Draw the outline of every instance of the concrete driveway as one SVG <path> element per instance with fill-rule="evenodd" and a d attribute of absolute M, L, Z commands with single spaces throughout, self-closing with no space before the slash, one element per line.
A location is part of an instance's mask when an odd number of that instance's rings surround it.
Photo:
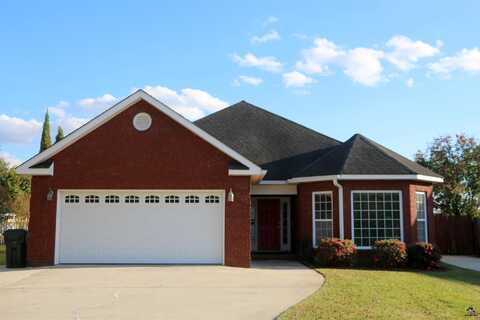
<path fill-rule="evenodd" d="M 0 319 L 76 319 L 246 319 L 272 319 L 284 310 L 315 292 L 323 284 L 323 278 L 317 273 L 296 262 L 257 262 L 249 269 L 218 266 L 61 266 L 48 268 L 16 270 L 0 269 Z"/>
<path fill-rule="evenodd" d="M 479 257 L 467 256 L 449 255 L 446 255 L 442 256 L 442 261 L 448 264 L 454 265 L 459 267 L 476 271 L 480 271 L 480 259 Z"/>

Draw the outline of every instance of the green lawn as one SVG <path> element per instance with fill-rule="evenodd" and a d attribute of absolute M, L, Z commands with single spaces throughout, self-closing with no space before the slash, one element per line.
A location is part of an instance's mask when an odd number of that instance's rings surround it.
<path fill-rule="evenodd" d="M 0 265 L 4 265 L 5 263 L 5 247 L 4 245 L 0 245 Z"/>
<path fill-rule="evenodd" d="M 324 286 L 311 296 L 302 302 L 294 306 L 281 315 L 280 319 L 409 319 L 413 320 L 428 319 L 463 319 L 467 306 L 473 306 L 480 311 L 480 272 L 470 271 L 447 265 L 448 271 L 423 272 L 403 271 L 388 271 L 349 269 L 317 269 L 327 278 Z"/>

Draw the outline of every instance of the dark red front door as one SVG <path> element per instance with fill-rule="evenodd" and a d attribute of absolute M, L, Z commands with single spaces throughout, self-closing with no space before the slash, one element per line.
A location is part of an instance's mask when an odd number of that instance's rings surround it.
<path fill-rule="evenodd" d="M 257 250 L 262 251 L 273 251 L 280 250 L 280 199 L 257 199 L 257 220 L 258 234 Z"/>

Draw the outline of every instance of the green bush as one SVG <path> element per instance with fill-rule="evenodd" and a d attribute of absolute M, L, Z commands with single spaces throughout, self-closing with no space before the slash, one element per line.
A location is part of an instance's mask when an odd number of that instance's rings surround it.
<path fill-rule="evenodd" d="M 396 268 L 405 267 L 407 260 L 407 255 L 406 246 L 404 242 L 397 240 L 380 240 L 376 241 L 373 247 L 373 257 L 374 263 L 377 267 L 388 268 Z"/>
<path fill-rule="evenodd" d="M 347 267 L 352 265 L 356 257 L 357 249 L 355 245 L 352 241 L 347 239 L 343 240 L 334 238 L 330 239 L 322 239 L 318 247 L 314 251 L 314 261 L 318 264 L 322 266 Z"/>
<path fill-rule="evenodd" d="M 410 267 L 429 270 L 434 269 L 439 267 L 439 263 L 441 259 L 441 254 L 439 249 L 434 245 L 430 243 L 420 242 L 409 246 L 407 250 L 408 256 L 408 263 Z"/>

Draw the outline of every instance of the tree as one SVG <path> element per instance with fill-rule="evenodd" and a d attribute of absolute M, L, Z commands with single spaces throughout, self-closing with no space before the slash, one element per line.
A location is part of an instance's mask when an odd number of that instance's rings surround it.
<path fill-rule="evenodd" d="M 40 151 L 41 152 L 50 147 L 52 143 L 51 144 L 50 127 L 48 109 L 45 114 L 45 116 L 43 124 L 42 134 L 41 138 Z"/>
<path fill-rule="evenodd" d="M 29 200 L 31 187 L 30 178 L 31 177 L 21 176 L 16 173 L 14 168 L 9 167 L 5 161 L 0 158 L 0 214 L 8 212 L 13 212 L 19 217 L 28 217 L 29 211 Z"/>
<path fill-rule="evenodd" d="M 461 215 L 480 216 L 480 146 L 477 140 L 472 137 L 468 137 L 463 134 L 458 134 L 455 138 L 448 136 L 442 136 L 435 139 L 425 152 L 418 151 L 416 157 L 416 161 L 420 164 L 430 169 L 444 177 L 444 184 L 439 184 L 434 186 L 434 206 L 444 214 L 457 215 Z"/>
<path fill-rule="evenodd" d="M 55 139 L 55 143 L 57 143 L 63 139 L 64 137 L 64 133 L 62 127 L 58 126 L 57 131 L 57 133 Z"/>

